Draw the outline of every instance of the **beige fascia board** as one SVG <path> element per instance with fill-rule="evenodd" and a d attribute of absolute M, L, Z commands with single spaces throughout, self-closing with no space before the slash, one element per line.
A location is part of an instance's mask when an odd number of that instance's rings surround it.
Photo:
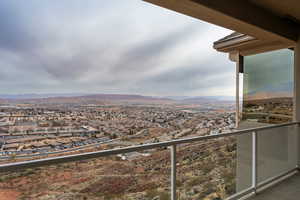
<path fill-rule="evenodd" d="M 251 47 L 245 48 L 241 48 L 239 51 L 241 55 L 245 56 L 252 55 L 260 53 L 264 53 L 265 52 L 277 50 L 281 49 L 290 48 L 291 46 L 285 44 L 280 41 L 271 41 L 273 42 L 263 43 L 259 43 L 256 45 Z"/>
<path fill-rule="evenodd" d="M 265 41 L 253 40 L 251 41 L 250 41 L 242 43 L 234 43 L 230 46 L 227 46 L 223 48 L 219 48 L 215 50 L 226 53 L 229 53 L 238 51 L 243 56 L 256 54 L 265 52 L 275 50 L 286 48 L 290 48 L 292 47 L 280 41 Z"/>
<path fill-rule="evenodd" d="M 234 39 L 226 40 L 228 41 L 218 42 L 214 43 L 214 49 L 216 49 L 218 51 L 225 52 L 232 51 L 233 48 L 237 48 L 237 47 L 242 46 L 256 42 L 260 41 L 251 36 L 243 36 L 241 37 Z"/>

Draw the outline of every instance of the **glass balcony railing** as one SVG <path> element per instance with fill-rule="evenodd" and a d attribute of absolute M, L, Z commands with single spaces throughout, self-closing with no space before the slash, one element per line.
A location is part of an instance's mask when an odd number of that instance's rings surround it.
<path fill-rule="evenodd" d="M 250 195 L 284 176 L 295 172 L 297 168 L 296 161 L 296 131 L 299 123 L 284 124 L 211 135 L 170 141 L 123 148 L 56 157 L 30 161 L 4 164 L 0 165 L 0 194 L 8 199 L 103 199 L 126 199 L 131 200 L 142 199 L 151 200 L 155 199 L 160 200 L 173 199 L 183 200 L 196 199 L 238 199 L 246 195 Z M 264 144 L 267 139 L 269 145 L 278 146 L 277 151 L 272 151 Z M 277 143 L 280 138 L 281 144 Z"/>
<path fill-rule="evenodd" d="M 236 193 L 236 168 L 237 160 L 236 149 L 237 145 L 236 140 L 236 136 L 229 136 L 229 137 L 213 139 L 205 141 L 196 142 L 192 144 L 185 144 L 178 146 L 177 157 L 177 194 L 179 200 L 188 200 L 209 198 L 212 199 L 224 199 Z"/>

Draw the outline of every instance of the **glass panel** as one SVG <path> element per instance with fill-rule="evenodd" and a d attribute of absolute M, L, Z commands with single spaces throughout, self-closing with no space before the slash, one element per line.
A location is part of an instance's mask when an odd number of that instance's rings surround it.
<path fill-rule="evenodd" d="M 281 50 L 244 57 L 244 72 L 243 76 L 244 81 L 243 86 L 244 90 L 243 95 L 243 110 L 242 123 L 246 123 L 250 126 L 254 127 L 266 124 L 277 124 L 292 121 L 292 110 L 293 104 L 292 100 L 293 92 L 293 74 L 294 52 L 288 49 Z"/>
<path fill-rule="evenodd" d="M 296 126 L 292 126 L 288 127 L 284 127 L 273 129 L 268 130 L 260 131 L 258 135 L 258 181 L 260 182 L 272 177 L 280 175 L 282 173 L 286 172 L 295 168 L 297 164 L 297 137 Z"/>
<path fill-rule="evenodd" d="M 239 123 L 238 129 L 245 129 L 284 123 L 292 121 L 293 107 L 293 74 L 294 52 L 288 49 L 284 49 L 250 56 L 244 56 L 243 91 L 242 119 Z M 258 132 L 258 181 L 266 180 L 265 179 L 279 174 L 279 173 L 295 167 L 295 160 L 294 155 L 296 152 L 295 139 L 290 128 L 281 128 Z M 237 145 L 237 161 L 238 165 L 237 176 L 237 187 L 239 191 L 251 186 L 251 179 L 252 157 L 252 135 L 246 135 L 238 136 Z"/>
<path fill-rule="evenodd" d="M 237 192 L 239 192 L 251 187 L 252 185 L 252 133 L 247 133 L 249 134 L 245 134 L 238 136 L 237 137 L 237 171 L 236 184 Z"/>
<path fill-rule="evenodd" d="M 191 144 L 181 145 L 178 147 L 177 166 L 177 187 L 178 199 L 182 200 L 207 199 L 225 199 L 235 193 L 236 193 L 236 173 L 237 169 L 236 162 L 236 137 L 229 137 L 227 138 L 217 139 L 208 141 L 198 142 Z"/>

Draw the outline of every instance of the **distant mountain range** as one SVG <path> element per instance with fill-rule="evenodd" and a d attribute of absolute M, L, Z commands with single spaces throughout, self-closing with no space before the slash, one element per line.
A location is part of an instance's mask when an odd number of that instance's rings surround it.
<path fill-rule="evenodd" d="M 182 101 L 198 102 L 204 101 L 208 102 L 206 101 L 235 101 L 235 97 L 231 96 L 196 96 L 194 97 L 187 97 L 182 99 Z"/>
<path fill-rule="evenodd" d="M 12 94 L 6 95 L 4 94 L 0 95 L 0 102 L 5 103 L 13 102 L 14 103 L 75 103 L 94 104 L 111 103 L 109 102 L 118 103 L 177 103 L 182 103 L 197 104 L 206 102 L 227 101 L 234 101 L 234 97 L 220 96 L 199 96 L 195 97 L 183 96 L 174 96 L 158 97 L 138 95 L 122 94 L 82 94 L 78 93 L 76 94 L 71 93 L 67 94 L 28 94 L 10 95 Z"/>
<path fill-rule="evenodd" d="M 0 94 L 0 99 L 38 99 L 54 97 L 72 97 L 88 95 L 89 94 L 79 93 L 65 93 L 61 94 L 57 93 L 49 93 L 45 94 Z"/>

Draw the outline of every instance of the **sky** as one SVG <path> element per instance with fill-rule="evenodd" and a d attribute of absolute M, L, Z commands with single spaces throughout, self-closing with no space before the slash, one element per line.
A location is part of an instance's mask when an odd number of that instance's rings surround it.
<path fill-rule="evenodd" d="M 103 93 L 136 94 L 159 96 L 234 96 L 235 80 L 235 70 L 234 63 L 229 61 L 227 53 L 219 53 L 212 48 L 213 42 L 231 33 L 232 31 L 138 0 L 111 0 L 107 1 L 91 0 L 86 1 L 78 0 L 28 0 L 24 1 L 16 0 L 0 0 L 0 25 L 1 29 L 0 40 L 0 94 L 51 93 Z"/>

